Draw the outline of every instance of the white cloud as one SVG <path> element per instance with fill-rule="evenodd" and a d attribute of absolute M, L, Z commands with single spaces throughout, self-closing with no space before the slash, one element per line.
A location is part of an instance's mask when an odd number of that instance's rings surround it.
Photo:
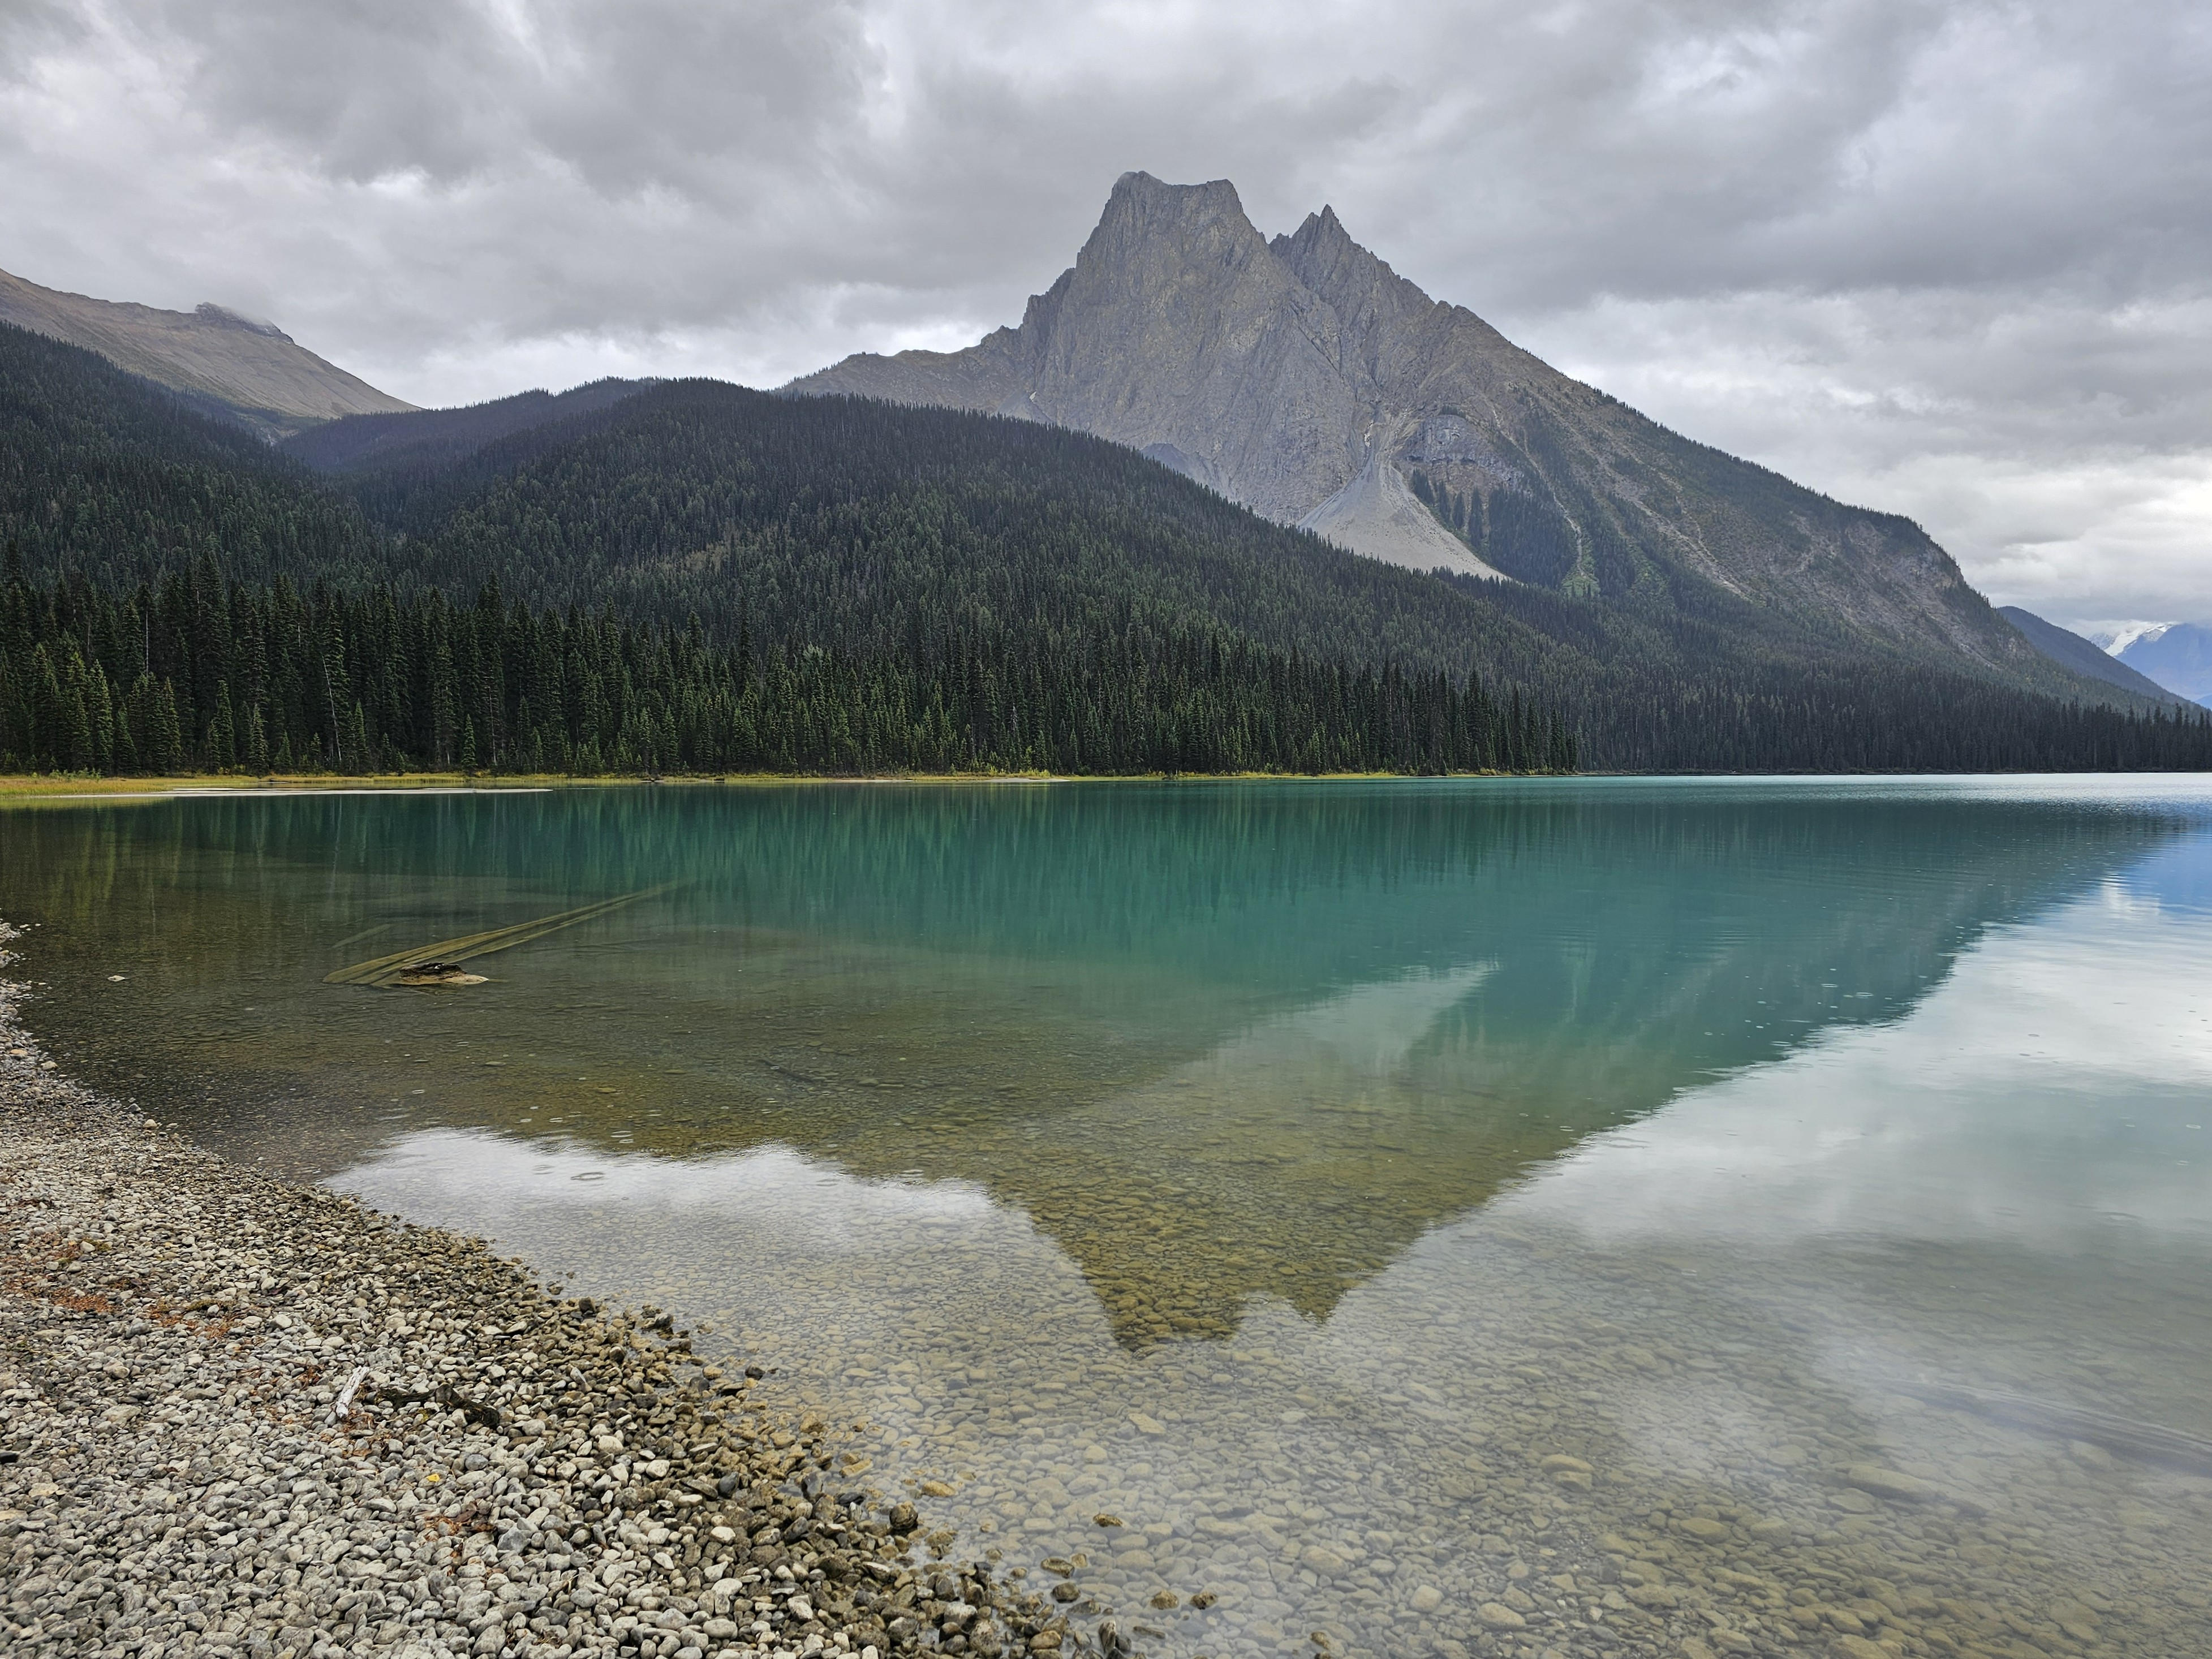
<path fill-rule="evenodd" d="M 445 403 L 613 373 L 710 373 L 769 384 L 854 349 L 959 343 L 1007 321 L 1069 261 L 1120 171 L 1235 180 L 1263 229 L 1286 229 L 1322 201 L 1405 273 L 1671 424 L 1846 496 L 1919 517 L 1996 595 L 2064 615 L 2212 613 L 2212 450 L 2203 439 L 2211 351 L 2212 23 L 2178 0 L 2090 9 L 2041 0 L 1615 0 L 1612 3 L 1103 0 L 1043 9 L 991 0 L 407 0 L 368 9 L 302 0 L 15 0 L 0 13 L 0 264 L 46 284 L 185 308 L 204 298 L 277 319 L 301 340 L 412 400 Z"/>

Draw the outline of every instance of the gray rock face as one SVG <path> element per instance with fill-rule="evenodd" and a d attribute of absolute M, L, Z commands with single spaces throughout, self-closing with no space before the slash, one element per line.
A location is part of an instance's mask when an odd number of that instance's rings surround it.
<path fill-rule="evenodd" d="M 1366 556 L 1419 570 L 1442 568 L 1491 580 L 1510 580 L 1483 561 L 1417 496 L 1395 466 L 1384 458 L 1382 446 L 1370 441 L 1366 462 L 1350 482 L 1298 521 L 1298 527 Z"/>
<path fill-rule="evenodd" d="M 348 415 L 407 411 L 415 407 L 378 390 L 299 345 L 276 326 L 207 302 L 190 314 L 52 290 L 0 270 L 0 320 L 95 351 L 123 369 L 176 391 L 275 439 Z"/>
<path fill-rule="evenodd" d="M 1517 348 L 1466 308 L 1435 301 L 1355 241 L 1328 208 L 1270 243 L 1251 224 L 1228 181 L 1177 187 L 1135 172 L 1121 178 L 1074 265 L 1029 304 L 1022 322 L 960 352 L 855 356 L 787 387 L 795 394 L 845 393 L 1050 421 L 1127 444 L 1280 522 L 1304 525 L 1353 550 L 1399 563 L 1497 574 L 1662 609 L 1679 603 L 1684 580 L 1884 645 L 1967 658 L 2014 678 L 2048 674 L 2034 649 L 1969 587 L 1944 551 L 1907 520 L 1844 506 L 1673 433 Z"/>

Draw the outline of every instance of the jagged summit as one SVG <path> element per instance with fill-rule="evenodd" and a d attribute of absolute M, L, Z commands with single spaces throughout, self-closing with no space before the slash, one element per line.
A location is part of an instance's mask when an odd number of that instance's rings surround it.
<path fill-rule="evenodd" d="M 1468 308 L 1437 301 L 1355 240 L 1329 206 L 1270 241 L 1251 222 L 1229 180 L 1178 185 L 1133 171 L 1120 177 L 1073 265 L 1027 306 L 1022 321 L 961 352 L 857 356 L 790 384 L 793 394 L 849 393 L 1047 420 L 1127 443 L 1283 524 L 1304 524 L 1352 550 L 1416 567 L 1486 570 L 1574 594 L 1605 594 L 1653 608 L 1742 600 L 1911 652 L 1962 655 L 2001 672 L 2033 672 L 2036 655 L 1918 527 L 1899 517 L 1846 507 L 1666 429 L 1520 349 Z"/>

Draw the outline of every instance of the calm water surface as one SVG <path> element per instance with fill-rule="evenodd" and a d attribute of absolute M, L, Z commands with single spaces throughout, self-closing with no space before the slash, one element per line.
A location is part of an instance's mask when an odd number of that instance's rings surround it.
<path fill-rule="evenodd" d="M 769 1395 L 832 1413 L 871 1485 L 933 1482 L 939 1547 L 1031 1568 L 1051 1556 L 1155 1654 L 2212 1654 L 2212 786 L 2186 780 L 745 788 L 187 799 L 0 812 L 0 916 L 35 924 L 19 971 L 47 983 L 31 1019 L 76 1072 L 179 1118 L 207 1141 L 416 1217 L 490 1235 L 565 1285 L 707 1322 L 713 1348 L 770 1368 Z M 489 983 L 439 991 L 325 984 L 332 969 L 640 891 L 635 903 L 471 963 Z"/>

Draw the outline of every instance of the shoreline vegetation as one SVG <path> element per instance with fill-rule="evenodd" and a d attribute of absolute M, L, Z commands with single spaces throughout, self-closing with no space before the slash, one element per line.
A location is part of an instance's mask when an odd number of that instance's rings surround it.
<path fill-rule="evenodd" d="M 908 1503 L 873 1488 L 846 1425 L 751 1406 L 757 1367 L 726 1376 L 659 1310 L 621 1313 L 541 1284 L 479 1240 L 400 1222 L 327 1190 L 288 1186 L 202 1150 L 137 1111 L 64 1079 L 19 1023 L 24 986 L 0 981 L 0 1399 L 5 1401 L 0 1455 L 0 1644 L 21 1656 L 323 1659 L 374 1652 L 414 1659 L 566 1659 L 583 1654 L 737 1659 L 805 1656 L 1122 1652 L 1111 1620 L 1086 1632 L 989 1560 L 955 1561 Z"/>
<path fill-rule="evenodd" d="M 732 641 L 711 641 L 695 614 L 684 628 L 510 604 L 487 581 L 471 606 L 383 584 L 356 595 L 226 580 L 210 562 L 118 595 L 79 577 L 32 583 L 11 544 L 0 587 L 0 770 L 161 775 L 181 771 L 358 775 L 427 770 L 542 775 L 1039 771 L 1060 774 L 1573 771 L 1580 742 L 1560 712 L 1478 675 L 1326 659 L 1264 646 L 1201 620 L 1132 610 L 1076 628 L 1007 629 L 945 619 L 895 639 L 823 645 L 799 636 L 758 643 L 742 610 Z"/>
<path fill-rule="evenodd" d="M 943 787 L 1058 784 L 1382 781 L 1405 778 L 1403 773 L 1366 771 L 1316 773 L 1239 772 L 1070 775 L 1038 771 L 927 773 L 896 771 L 859 774 L 783 773 L 670 774 L 662 775 L 419 772 L 338 775 L 320 772 L 250 776 L 234 773 L 182 773 L 157 776 L 57 773 L 0 774 L 0 799 L 139 799 L 179 795 L 246 795 L 308 793 L 538 792 L 558 788 L 749 787 L 876 784 Z M 1498 772 L 1455 772 L 1436 775 L 1455 778 L 1520 779 L 1583 775 Z"/>

